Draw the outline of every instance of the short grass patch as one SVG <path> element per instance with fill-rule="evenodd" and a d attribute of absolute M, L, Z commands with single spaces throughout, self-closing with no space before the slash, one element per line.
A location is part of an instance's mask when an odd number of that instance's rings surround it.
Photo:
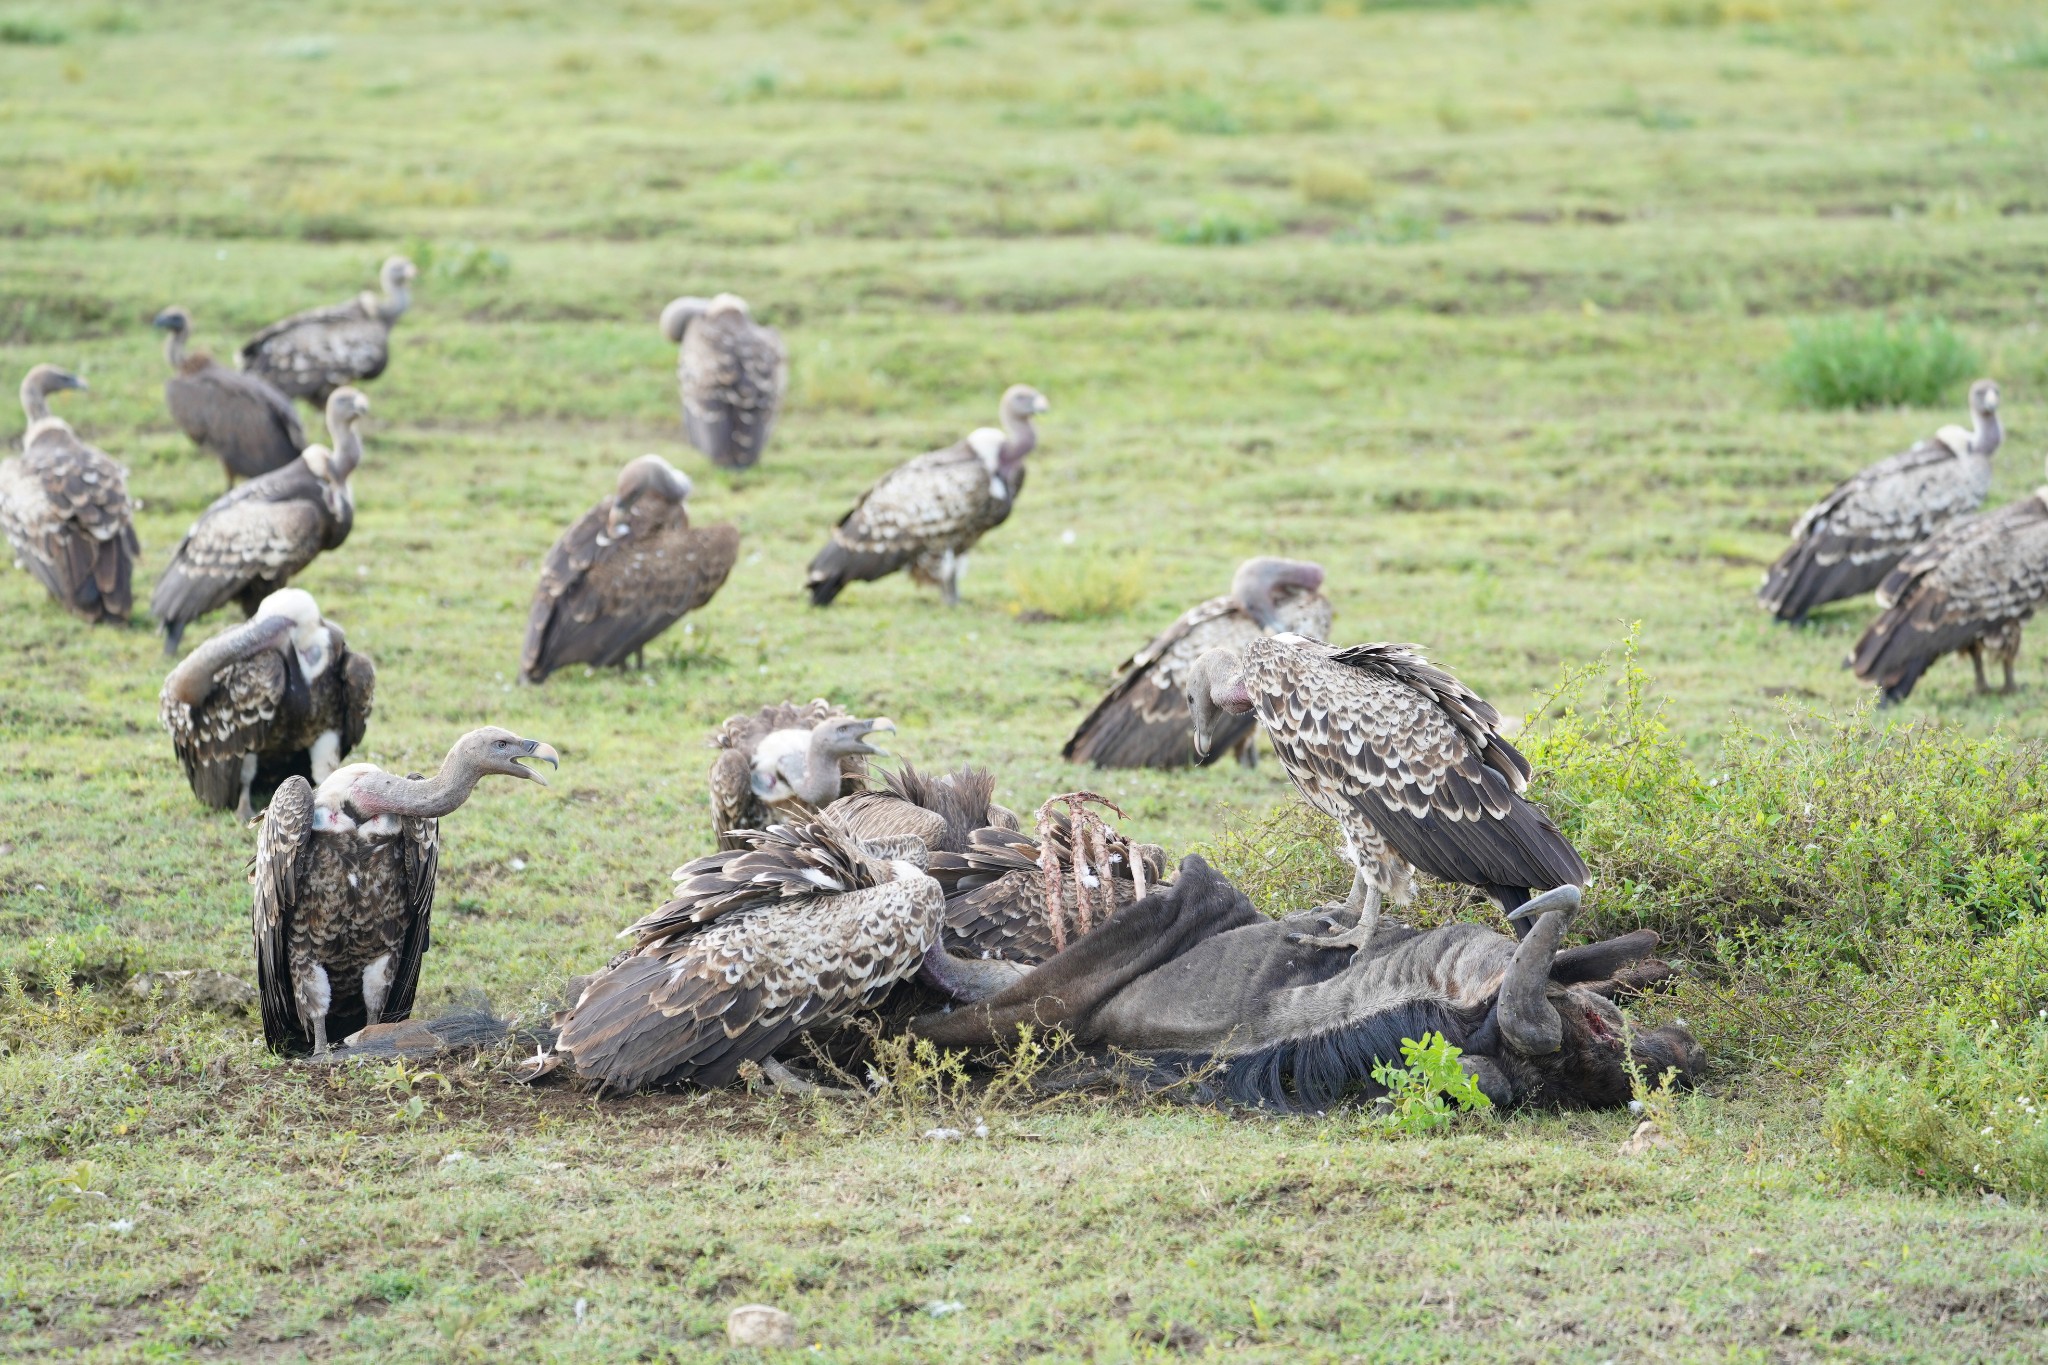
<path fill-rule="evenodd" d="M 1794 325 L 1792 345 L 1778 362 L 1777 378 L 1789 402 L 1814 408 L 1936 407 L 1955 398 L 1957 389 L 1980 368 L 1976 353 L 1943 319 L 1908 316 L 1900 319 L 1841 317 Z"/>

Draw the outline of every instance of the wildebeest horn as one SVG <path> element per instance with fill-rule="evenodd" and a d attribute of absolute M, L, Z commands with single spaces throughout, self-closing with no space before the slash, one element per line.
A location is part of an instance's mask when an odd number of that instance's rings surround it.
<path fill-rule="evenodd" d="M 1515 1051 L 1527 1056 L 1541 1056 L 1557 1051 L 1563 1042 L 1563 1021 L 1547 998 L 1551 967 L 1566 928 L 1580 898 L 1577 888 L 1566 886 L 1547 893 L 1530 904 L 1543 904 L 1539 920 L 1519 946 L 1503 979 L 1497 1003 L 1497 1018 L 1502 1037 Z"/>

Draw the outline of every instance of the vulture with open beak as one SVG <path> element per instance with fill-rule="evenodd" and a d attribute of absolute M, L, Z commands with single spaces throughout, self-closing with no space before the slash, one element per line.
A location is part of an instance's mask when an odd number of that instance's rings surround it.
<path fill-rule="evenodd" d="M 132 570 L 140 548 L 132 522 L 135 505 L 127 494 L 127 471 L 103 452 L 81 440 L 67 422 L 51 414 L 46 398 L 53 392 L 86 389 L 84 380 L 51 364 L 33 366 L 21 384 L 20 397 L 28 423 L 21 455 L 0 461 L 0 524 L 17 565 L 31 573 L 57 602 L 89 623 L 126 622 L 132 608 Z"/>
<path fill-rule="evenodd" d="M 1222 714 L 1256 715 L 1303 798 L 1336 821 L 1344 837 L 1343 855 L 1356 871 L 1346 909 L 1357 913 L 1356 927 L 1336 935 L 1303 937 L 1309 946 L 1365 948 L 1376 931 L 1384 895 L 1403 905 L 1412 899 L 1414 872 L 1480 888 L 1526 933 L 1523 909 L 1534 893 L 1586 882 L 1586 866 L 1546 813 L 1523 796 L 1532 767 L 1501 734 L 1499 712 L 1407 645 L 1371 644 L 1342 648 L 1284 633 L 1204 654 L 1189 673 L 1188 694 L 1198 750 L 1206 751 Z"/>
<path fill-rule="evenodd" d="M 1065 759 L 1108 767 L 1174 768 L 1212 762 L 1231 751 L 1245 767 L 1256 763 L 1256 722 L 1249 716 L 1221 716 L 1206 755 L 1196 754 L 1185 689 L 1187 672 L 1208 649 L 1240 645 L 1261 635 L 1288 632 L 1318 640 L 1328 638 L 1333 608 L 1320 591 L 1324 576 L 1321 566 L 1309 562 L 1263 557 L 1246 560 L 1235 572 L 1229 594 L 1195 605 L 1116 670 L 1114 683 L 1062 748 Z"/>
<path fill-rule="evenodd" d="M 191 327 L 189 311 L 182 307 L 169 307 L 157 315 L 152 325 L 167 332 L 165 355 L 173 373 L 164 386 L 167 406 L 178 426 L 195 444 L 221 461 L 231 488 L 237 479 L 249 479 L 282 468 L 298 456 L 308 443 L 292 400 L 259 375 L 222 366 L 208 352 L 187 353 Z"/>
<path fill-rule="evenodd" d="M 1758 593 L 1759 605 L 1781 620 L 1797 625 L 1817 606 L 1875 589 L 1910 550 L 1954 518 L 1976 511 L 1990 488 L 1993 458 L 2004 437 L 1998 414 L 1999 392 L 1995 382 L 1985 378 L 1972 385 L 1969 397 L 1974 429 L 1948 425 L 1908 450 L 1875 463 L 1841 483 L 1803 514 L 1791 529 L 1792 544 L 1770 568 Z"/>
<path fill-rule="evenodd" d="M 326 1053 L 331 1036 L 344 1039 L 366 1026 L 408 1017 L 428 936 L 440 850 L 438 820 L 461 806 L 484 775 L 496 774 L 547 782 L 523 760 L 559 763 L 553 747 L 487 726 L 467 733 L 456 742 L 433 777 L 396 776 L 364 762 L 337 768 L 315 787 L 300 776 L 285 779 L 265 812 L 252 868 L 254 944 L 266 1041 L 276 1053 Z"/>
<path fill-rule="evenodd" d="M 410 287 L 418 273 L 410 260 L 395 256 L 385 260 L 380 272 L 382 295 L 366 290 L 350 301 L 297 313 L 265 328 L 240 348 L 241 369 L 259 376 L 285 394 L 325 408 L 336 389 L 377 379 L 387 366 L 391 328 L 410 306 Z"/>
<path fill-rule="evenodd" d="M 289 587 L 266 596 L 252 620 L 222 632 L 198 646 L 167 677 L 160 693 L 160 715 L 194 794 L 208 807 L 233 808 L 244 822 L 253 816 L 252 789 L 264 764 L 304 768 L 317 788 L 362 741 L 372 705 L 376 670 L 368 656 L 350 650 L 339 626 L 323 618 L 310 593 Z"/>
<path fill-rule="evenodd" d="M 704 605 L 722 586 L 736 559 L 740 533 L 730 523 L 703 528 L 691 527 L 686 504 L 693 488 L 690 479 L 652 453 L 624 465 L 615 489 L 562 534 L 545 558 L 531 610 L 521 662 L 522 677 L 537 684 L 565 665 L 580 663 L 603 667 L 644 661 L 644 646 L 687 613 Z"/>
<path fill-rule="evenodd" d="M 886 718 L 860 719 L 819 698 L 801 706 L 785 702 L 731 717 L 711 736 L 710 744 L 721 751 L 708 775 L 715 832 L 722 850 L 744 846 L 735 831 L 763 828 L 774 819 L 792 819 L 817 811 L 839 797 L 864 789 L 867 782 L 866 757 L 881 752 L 866 741 L 875 732 L 894 732 L 896 726 Z"/>
<path fill-rule="evenodd" d="M 787 351 L 777 330 L 753 322 L 744 300 L 728 292 L 711 298 L 683 297 L 670 302 L 660 315 L 663 334 L 679 346 L 678 378 L 685 429 L 689 442 L 722 468 L 744 469 L 755 465 L 766 447 L 788 382 Z"/>
<path fill-rule="evenodd" d="M 873 581 L 907 567 L 916 581 L 940 587 L 946 605 L 957 605 L 966 558 L 982 536 L 1008 518 L 1023 485 L 1025 459 L 1036 443 L 1032 418 L 1049 410 L 1047 400 L 1030 386 L 1014 385 L 1004 394 L 1000 407 L 1001 430 L 980 427 L 951 447 L 921 455 L 896 467 L 870 487 L 836 525 L 827 544 L 809 565 L 807 585 L 814 606 L 828 606 L 849 581 Z"/>
<path fill-rule="evenodd" d="M 151 608 L 165 631 L 166 653 L 174 653 L 188 623 L 234 600 L 249 614 L 322 552 L 342 545 L 351 530 L 355 507 L 348 480 L 361 460 L 363 447 L 357 424 L 370 408 L 366 398 L 354 388 L 340 388 L 327 400 L 327 422 L 334 446 L 310 445 L 287 466 L 250 480 L 218 497 L 185 534 L 152 595 Z"/>

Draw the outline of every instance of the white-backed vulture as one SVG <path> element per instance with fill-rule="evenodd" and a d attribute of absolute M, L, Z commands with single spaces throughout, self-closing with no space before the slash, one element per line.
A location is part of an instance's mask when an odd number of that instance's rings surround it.
<path fill-rule="evenodd" d="M 711 736 L 710 744 L 721 751 L 710 770 L 709 783 L 715 834 L 722 850 L 742 847 L 733 831 L 763 828 L 774 819 L 791 819 L 819 809 L 843 795 L 864 789 L 867 783 L 866 756 L 882 752 L 864 741 L 877 731 L 894 732 L 894 724 L 886 718 L 858 719 L 821 698 L 805 704 L 780 703 L 732 716 Z"/>
<path fill-rule="evenodd" d="M 1309 803 L 1338 822 L 1355 875 L 1347 907 L 1359 915 L 1354 929 L 1333 936 L 1304 938 L 1310 946 L 1365 948 L 1377 928 L 1383 895 L 1405 905 L 1412 897 L 1414 872 L 1481 888 L 1526 934 L 1527 923 L 1516 917 L 1533 893 L 1586 882 L 1585 865 L 1546 813 L 1522 795 L 1532 768 L 1501 734 L 1499 712 L 1407 645 L 1371 644 L 1342 648 L 1284 633 L 1204 654 L 1191 669 L 1188 686 L 1198 748 L 1206 751 L 1220 713 L 1256 715 L 1297 788 Z"/>
<path fill-rule="evenodd" d="M 1247 560 L 1236 570 L 1229 593 L 1194 606 L 1117 669 L 1112 687 L 1077 728 L 1060 752 L 1067 760 L 1105 767 L 1174 768 L 1211 762 L 1232 751 L 1246 767 L 1256 763 L 1256 723 L 1250 716 L 1220 718 L 1207 755 L 1196 755 L 1185 690 L 1186 673 L 1207 649 L 1240 645 L 1263 634 L 1289 632 L 1315 639 L 1328 638 L 1333 608 L 1320 591 L 1324 576 L 1321 566 L 1309 562 L 1261 557 Z"/>
<path fill-rule="evenodd" d="M 644 662 L 644 646 L 686 614 L 706 604 L 724 583 L 736 559 L 740 533 L 729 523 L 699 529 L 690 525 L 687 506 L 692 481 L 652 453 L 625 464 L 614 489 L 564 532 L 547 554 L 531 608 L 521 663 L 522 677 L 536 684 L 569 663 L 624 667 L 630 660 Z"/>
<path fill-rule="evenodd" d="M 418 273 L 410 260 L 395 256 L 385 260 L 380 272 L 382 295 L 366 290 L 347 302 L 294 314 L 263 329 L 240 348 L 241 369 L 259 376 L 290 397 L 304 399 L 323 409 L 336 389 L 378 378 L 387 366 L 391 328 L 410 306 L 410 287 Z"/>
<path fill-rule="evenodd" d="M 344 1039 L 365 1026 L 408 1017 L 429 932 L 440 848 L 438 820 L 462 805 L 480 778 L 493 773 L 545 782 L 523 759 L 559 764 L 554 748 L 493 726 L 470 731 L 456 742 L 433 777 L 397 776 L 365 763 L 344 765 L 315 787 L 297 775 L 280 784 L 264 816 L 252 869 L 254 943 L 266 1042 L 277 1053 L 326 1053 L 331 1035 Z"/>
<path fill-rule="evenodd" d="M 174 653 L 188 623 L 233 600 L 248 614 L 321 553 L 341 546 L 353 526 L 354 503 L 348 480 L 360 461 L 363 447 L 357 425 L 369 409 L 368 401 L 354 388 L 340 388 L 327 399 L 327 421 L 334 447 L 310 445 L 287 466 L 246 482 L 217 498 L 189 529 L 152 593 L 151 608 L 166 634 L 166 653 Z"/>
<path fill-rule="evenodd" d="M 744 300 L 728 292 L 709 299 L 685 297 L 672 301 L 661 313 L 662 334 L 679 345 L 678 380 L 685 430 L 690 443 L 722 468 L 742 469 L 754 466 L 767 446 L 788 381 L 787 351 L 777 330 L 753 322 Z"/>
<path fill-rule="evenodd" d="M 317 788 L 362 741 L 373 702 L 375 671 L 370 657 L 350 650 L 340 627 L 323 618 L 311 594 L 289 587 L 266 596 L 252 620 L 219 633 L 194 649 L 167 677 L 160 693 L 160 715 L 194 795 L 211 808 L 235 808 L 240 821 L 253 816 L 252 789 L 262 765 L 304 767 Z"/>
<path fill-rule="evenodd" d="M 81 440 L 66 421 L 51 414 L 47 401 L 49 393 L 87 388 L 84 380 L 54 365 L 33 366 L 21 384 L 20 397 L 28 423 L 21 455 L 0 461 L 0 523 L 16 564 L 30 572 L 59 604 L 88 622 L 126 622 L 132 609 L 132 570 L 141 549 L 132 522 L 135 505 L 127 494 L 127 470 L 103 452 Z"/>
<path fill-rule="evenodd" d="M 1983 657 L 1988 650 L 2003 665 L 2003 692 L 2015 691 L 2014 665 L 2020 650 L 2023 625 L 2048 596 L 2048 486 L 1987 514 L 1956 520 L 1907 555 L 1879 587 L 1878 602 L 1886 610 L 1865 631 L 1849 660 L 1858 679 L 1879 688 L 1884 705 L 1905 701 L 1926 669 L 1945 654 L 1962 651 L 1972 659 L 1977 693 L 1989 692 Z"/>
<path fill-rule="evenodd" d="M 837 523 L 827 544 L 808 566 L 807 585 L 813 606 L 828 606 L 849 581 L 873 581 L 907 567 L 916 581 L 940 587 L 946 605 L 957 605 L 966 557 L 983 535 L 1007 519 L 1023 486 L 1025 459 L 1036 443 L 1032 418 L 1049 410 L 1048 400 L 1027 385 L 1014 385 L 1004 395 L 999 408 L 1001 429 L 978 428 L 955 445 L 908 460 L 880 478 Z"/>
<path fill-rule="evenodd" d="M 153 325 L 167 332 L 165 356 L 173 372 L 164 389 L 167 407 L 179 427 L 195 444 L 221 461 L 231 488 L 237 478 L 248 479 L 285 467 L 309 444 L 292 400 L 257 374 L 228 368 L 205 352 L 187 353 L 192 320 L 184 307 L 170 307 L 157 315 Z"/>
<path fill-rule="evenodd" d="M 2003 439 L 1996 383 L 1984 378 L 1970 388 L 1971 431 L 1950 424 L 1906 451 L 1873 464 L 1844 481 L 1804 513 L 1791 530 L 1791 545 L 1768 571 L 1758 593 L 1759 605 L 1780 619 L 1797 625 L 1817 606 L 1875 589 L 1906 553 L 1953 518 L 1976 511 L 1988 492 L 1992 475 L 1991 461 Z"/>

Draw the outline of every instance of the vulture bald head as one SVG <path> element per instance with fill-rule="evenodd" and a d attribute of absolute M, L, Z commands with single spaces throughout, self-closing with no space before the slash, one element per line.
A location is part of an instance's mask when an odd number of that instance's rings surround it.
<path fill-rule="evenodd" d="M 418 275 L 417 267 L 407 258 L 402 256 L 392 256 L 385 261 L 380 270 L 380 282 L 386 293 L 396 293 L 415 281 Z"/>
<path fill-rule="evenodd" d="M 559 755 L 552 746 L 540 741 L 525 739 L 502 727 L 486 726 L 469 732 L 459 739 L 444 761 L 444 767 L 454 765 L 481 776 L 496 774 L 531 780 L 547 787 L 548 780 L 527 762 L 546 762 L 552 767 L 559 768 Z"/>
<path fill-rule="evenodd" d="M 1049 401 L 1038 391 L 1029 385 L 1017 384 L 1006 390 L 1000 405 L 1000 411 L 1006 426 L 1012 421 L 1028 422 L 1031 417 L 1049 411 Z"/>
<path fill-rule="evenodd" d="M 49 420 L 51 415 L 46 401 L 49 394 L 71 390 L 86 390 L 88 386 L 85 380 L 75 374 L 48 363 L 43 363 L 30 368 L 20 386 L 20 398 L 25 415 L 31 423 Z"/>
<path fill-rule="evenodd" d="M 1243 678 L 1243 663 L 1236 651 L 1226 648 L 1217 648 L 1204 653 L 1190 669 L 1186 686 L 1187 700 L 1193 721 L 1195 749 L 1199 755 L 1206 755 L 1220 714 L 1243 715 L 1253 710 L 1253 700 Z"/>
<path fill-rule="evenodd" d="M 190 311 L 182 306 L 171 306 L 163 309 L 152 319 L 152 326 L 180 337 L 189 335 L 192 323 Z"/>
<path fill-rule="evenodd" d="M 1282 594 L 1294 592 L 1314 593 L 1320 590 L 1326 575 L 1318 563 L 1270 557 L 1256 557 L 1242 562 L 1233 577 L 1231 597 L 1266 630 L 1279 631 L 1283 625 L 1277 613 L 1277 600 Z"/>
<path fill-rule="evenodd" d="M 841 760 L 847 757 L 876 755 L 885 752 L 866 741 L 877 732 L 895 733 L 895 724 L 885 716 L 869 719 L 843 717 L 823 722 L 812 731 L 805 747 L 781 753 L 766 768 L 756 767 L 751 783 L 757 798 L 774 805 L 794 797 L 820 809 L 839 795 L 842 778 Z"/>
<path fill-rule="evenodd" d="M 616 484 L 608 532 L 617 536 L 626 523 L 628 513 L 643 498 L 650 497 L 674 505 L 685 504 L 693 492 L 693 481 L 657 454 L 648 454 L 628 462 L 621 470 Z"/>
<path fill-rule="evenodd" d="M 696 296 L 683 296 L 673 300 L 661 311 L 660 324 L 664 336 L 673 343 L 680 344 L 690 323 L 710 310 L 714 301 Z M 720 298 L 732 298 L 729 294 Z"/>
<path fill-rule="evenodd" d="M 487 726 L 466 733 L 448 752 L 435 776 L 425 779 L 398 776 L 364 763 L 337 769 L 320 787 L 313 798 L 316 809 L 332 813 L 351 806 L 364 817 L 441 818 L 460 807 L 483 776 L 500 775 L 525 779 L 547 786 L 547 779 L 525 763 L 530 760 L 559 767 L 559 754 L 550 744 L 521 737 L 501 727 Z M 315 829 L 345 833 L 349 821 L 330 813 L 324 823 L 316 821 Z"/>

